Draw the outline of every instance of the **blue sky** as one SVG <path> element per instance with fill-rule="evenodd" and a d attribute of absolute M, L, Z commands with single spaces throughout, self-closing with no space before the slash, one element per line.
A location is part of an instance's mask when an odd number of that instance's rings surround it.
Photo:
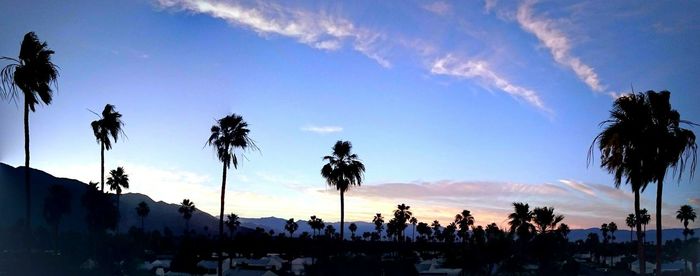
<path fill-rule="evenodd" d="M 399 203 L 411 204 L 418 219 L 447 221 L 464 208 L 474 212 L 478 223 L 503 223 L 511 201 L 525 201 L 537 206 L 554 206 L 574 227 L 590 227 L 614 220 L 620 225 L 633 206 L 628 186 L 614 191 L 610 176 L 596 166 L 586 167 L 586 151 L 616 96 L 630 91 L 671 90 L 673 106 L 688 120 L 699 122 L 700 72 L 700 2 L 656 3 L 594 1 L 576 4 L 553 1 L 502 1 L 290 2 L 187 0 L 134 1 L 107 2 L 103 1 L 21 1 L 3 4 L 0 13 L 0 55 L 16 57 L 23 34 L 33 30 L 55 50 L 54 62 L 62 68 L 54 103 L 31 114 L 32 166 L 57 175 L 86 181 L 99 179 L 99 148 L 88 125 L 106 103 L 112 103 L 124 115 L 126 138 L 105 154 L 107 169 L 123 165 L 132 178 L 132 192 L 144 192 L 155 199 L 174 203 L 190 197 L 203 210 L 216 214 L 221 171 L 213 152 L 203 146 L 213 120 L 231 112 L 239 113 L 251 124 L 251 136 L 261 148 L 261 153 L 249 153 L 239 170 L 230 174 L 226 210 L 247 217 L 272 216 L 306 218 L 314 213 L 329 221 L 339 219 L 338 195 L 320 178 L 321 159 L 337 139 L 350 140 L 367 167 L 366 184 L 350 191 L 346 199 L 346 216 L 353 220 L 369 220 L 375 212 L 389 213 Z M 0 105 L 0 123 L 3 127 L 0 161 L 16 166 L 23 164 L 21 108 L 11 102 Z M 686 202 L 700 208 L 699 178 L 666 184 L 665 226 L 680 226 L 670 214 Z M 642 204 L 652 210 L 655 187 L 651 185 Z"/>

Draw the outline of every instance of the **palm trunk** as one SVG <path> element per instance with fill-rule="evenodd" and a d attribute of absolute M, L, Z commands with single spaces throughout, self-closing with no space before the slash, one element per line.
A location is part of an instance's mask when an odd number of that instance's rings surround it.
<path fill-rule="evenodd" d="M 633 228 L 630 228 L 630 244 L 633 240 Z"/>
<path fill-rule="evenodd" d="M 658 181 L 657 185 L 656 210 L 656 274 L 661 276 L 662 244 L 662 199 L 663 185 L 664 175 L 662 174 Z"/>
<path fill-rule="evenodd" d="M 340 195 L 340 207 L 341 211 L 340 222 L 340 240 L 343 240 L 344 238 L 344 191 L 341 190 Z"/>
<path fill-rule="evenodd" d="M 104 192 L 104 155 L 105 147 L 104 142 L 100 142 L 101 146 L 101 191 Z"/>
<path fill-rule="evenodd" d="M 686 247 L 687 245 L 687 234 L 686 234 L 688 230 L 687 226 L 687 222 L 685 225 L 684 238 L 684 243 Z M 687 257 L 684 257 L 684 262 L 685 266 L 684 267 L 684 271 L 687 271 L 688 265 Z M 696 275 L 694 272 L 693 275 Z"/>
<path fill-rule="evenodd" d="M 24 127 L 25 149 L 25 195 L 26 211 L 25 215 L 26 233 L 31 238 L 31 211 L 30 176 L 30 154 L 29 145 L 30 141 L 29 134 L 29 103 L 25 97 L 24 116 Z M 27 239 L 28 244 L 27 249 L 31 248 L 30 247 L 30 238 Z"/>
<path fill-rule="evenodd" d="M 116 204 L 117 210 L 117 218 L 116 229 L 116 233 L 119 233 L 119 229 L 120 215 L 120 193 L 118 193 L 116 194 L 117 200 L 117 206 Z"/>
<path fill-rule="evenodd" d="M 225 199 L 226 176 L 227 174 L 227 163 L 224 162 L 223 165 L 222 187 L 221 191 L 220 206 L 219 234 L 218 254 L 217 258 L 218 268 L 217 272 L 218 276 L 222 276 L 222 265 L 223 265 L 221 256 L 222 254 L 223 232 L 224 205 Z"/>
<path fill-rule="evenodd" d="M 644 254 L 644 244 L 642 238 L 642 233 L 640 215 L 640 192 L 637 188 L 635 191 L 635 197 L 634 208 L 636 219 L 637 217 L 636 223 L 637 235 L 638 257 L 640 268 L 639 266 L 640 275 L 645 275 L 646 271 L 646 268 Z"/>

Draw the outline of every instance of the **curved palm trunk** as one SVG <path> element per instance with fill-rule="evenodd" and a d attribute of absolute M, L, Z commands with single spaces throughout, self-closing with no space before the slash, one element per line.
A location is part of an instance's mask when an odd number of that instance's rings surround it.
<path fill-rule="evenodd" d="M 662 214 L 661 216 L 662 208 L 662 198 L 663 186 L 664 174 L 659 179 L 657 184 L 656 211 L 656 274 L 661 276 L 661 266 L 662 244 Z"/>
<path fill-rule="evenodd" d="M 104 192 L 104 155 L 105 147 L 104 142 L 100 142 L 101 146 L 101 191 Z"/>
<path fill-rule="evenodd" d="M 218 254 L 217 258 L 218 268 L 217 275 L 222 276 L 222 267 L 223 265 L 221 256 L 222 254 L 223 232 L 224 205 L 225 195 L 227 168 L 226 163 L 223 163 L 223 168 L 222 185 L 220 203 L 220 208 L 219 231 L 219 235 Z"/>
<path fill-rule="evenodd" d="M 25 149 L 25 189 L 26 211 L 25 215 L 26 233 L 27 235 L 31 235 L 31 211 L 30 176 L 30 154 L 29 145 L 30 141 L 29 134 L 29 103 L 25 97 L 24 116 L 24 127 Z M 29 244 L 30 240 L 28 237 L 27 241 Z M 29 246 L 26 247 L 29 249 Z"/>
<path fill-rule="evenodd" d="M 638 257 L 640 268 L 639 266 L 640 275 L 645 275 L 646 271 L 646 268 L 644 254 L 644 245 L 642 237 L 641 220 L 637 219 L 636 223 L 637 235 Z M 635 215 L 638 219 L 640 216 L 640 193 L 638 189 L 635 192 L 635 200 L 634 205 L 635 211 Z"/>
<path fill-rule="evenodd" d="M 344 238 L 344 193 L 341 189 L 340 196 L 340 207 L 341 211 L 340 222 L 340 240 L 343 240 Z"/>

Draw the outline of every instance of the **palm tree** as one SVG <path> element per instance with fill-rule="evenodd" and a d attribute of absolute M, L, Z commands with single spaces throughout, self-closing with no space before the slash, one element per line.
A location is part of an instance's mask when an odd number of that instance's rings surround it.
<path fill-rule="evenodd" d="M 510 227 L 510 234 L 517 234 L 519 239 L 524 241 L 528 241 L 532 235 L 535 230 L 535 226 L 531 222 L 533 218 L 533 214 L 529 209 L 529 204 L 525 203 L 515 202 L 513 204 L 514 209 L 513 213 L 509 214 L 508 218 L 510 219 L 509 223 Z"/>
<path fill-rule="evenodd" d="M 233 239 L 235 230 L 240 226 L 239 216 L 236 214 L 232 213 L 228 215 L 227 214 L 227 219 L 225 223 L 226 226 L 229 230 L 231 237 L 231 239 Z"/>
<path fill-rule="evenodd" d="M 474 222 L 474 218 L 470 211 L 468 210 L 463 210 L 461 213 L 456 215 L 455 218 L 454 222 L 459 226 L 458 236 L 462 239 L 462 242 L 466 242 L 468 238 L 468 232 L 469 228 L 473 226 Z"/>
<path fill-rule="evenodd" d="M 397 234 L 399 241 L 405 241 L 405 228 L 407 227 L 407 223 L 412 216 L 412 212 L 409 210 L 410 206 L 404 204 L 400 204 L 394 212 L 394 216 L 396 220 L 396 226 Z"/>
<path fill-rule="evenodd" d="M 186 235 L 189 231 L 189 221 L 191 218 L 195 210 L 195 206 L 193 202 L 188 199 L 183 199 L 182 203 L 181 201 L 181 206 L 179 207 L 178 212 L 183 215 L 183 217 L 185 220 L 185 233 Z"/>
<path fill-rule="evenodd" d="M 150 212 L 150 209 L 147 203 L 143 201 L 141 201 L 137 206 L 135 209 L 137 214 L 140 218 L 141 220 L 141 230 L 143 233 L 144 229 L 144 221 L 145 217 L 147 217 Z"/>
<path fill-rule="evenodd" d="M 104 156 L 105 150 L 109 150 L 113 147 L 110 138 L 110 135 L 116 144 L 119 136 L 124 134 L 122 127 L 124 125 L 121 119 L 122 115 L 116 111 L 115 106 L 110 104 L 106 104 L 101 116 L 99 117 L 101 118 L 90 123 L 96 140 L 101 145 L 101 191 L 104 192 L 104 186 L 105 182 L 104 175 Z"/>
<path fill-rule="evenodd" d="M 680 207 L 680 208 L 677 212 L 676 218 L 683 223 L 684 227 L 684 238 L 687 242 L 687 236 L 690 232 L 688 228 L 689 222 L 690 221 L 694 221 L 697 217 L 697 216 L 693 208 L 689 205 L 684 205 Z"/>
<path fill-rule="evenodd" d="M 608 230 L 610 231 L 611 239 L 614 242 L 616 239 L 615 233 L 618 229 L 618 228 L 615 222 L 611 222 L 609 223 L 608 224 Z"/>
<path fill-rule="evenodd" d="M 423 236 L 427 242 L 428 241 L 431 240 L 432 230 L 430 226 L 427 223 L 421 222 L 419 223 L 418 223 L 416 228 L 420 236 Z"/>
<path fill-rule="evenodd" d="M 438 220 L 434 220 L 431 225 L 433 233 L 434 233 L 434 238 L 438 240 L 443 238 L 442 237 L 441 226 Z"/>
<path fill-rule="evenodd" d="M 117 211 L 119 214 L 120 196 L 122 192 L 122 188 L 127 189 L 129 188 L 129 178 L 122 167 L 119 167 L 115 170 L 110 171 L 110 176 L 107 181 L 107 183 L 111 191 L 116 191 L 117 201 Z M 118 231 L 118 224 L 117 226 L 117 233 Z"/>
<path fill-rule="evenodd" d="M 633 228 L 634 228 L 636 224 L 635 215 L 633 214 L 628 214 L 628 215 L 625 220 L 627 227 L 631 228 L 630 229 L 630 243 L 633 239 Z"/>
<path fill-rule="evenodd" d="M 372 221 L 375 225 L 375 231 L 380 238 L 381 238 L 381 232 L 383 231 L 384 225 L 384 218 L 381 213 L 377 213 L 374 217 Z"/>
<path fill-rule="evenodd" d="M 415 217 L 411 217 L 411 219 L 409 221 L 410 225 L 411 223 L 413 227 L 412 234 L 412 241 L 415 242 L 415 231 L 416 225 L 418 222 L 417 218 Z"/>
<path fill-rule="evenodd" d="M 314 233 L 314 237 L 315 235 L 316 237 L 317 231 L 320 236 L 320 231 L 323 229 L 324 225 L 323 220 L 319 218 L 318 218 L 314 215 L 312 215 L 309 221 L 307 221 L 308 224 L 312 229 Z"/>
<path fill-rule="evenodd" d="M 556 231 L 562 235 L 565 239 L 568 239 L 568 235 L 571 231 L 568 225 L 564 223 L 561 223 L 557 228 L 557 230 Z"/>
<path fill-rule="evenodd" d="M 650 159 L 653 159 L 652 172 L 654 179 L 657 183 L 656 206 L 656 270 L 661 272 L 662 229 L 662 201 L 663 183 L 668 169 L 672 168 L 677 175 L 679 182 L 686 165 L 690 165 L 690 177 L 692 178 L 695 170 L 697 157 L 697 147 L 695 134 L 690 130 L 681 127 L 681 124 L 694 125 L 692 122 L 682 120 L 678 111 L 672 108 L 670 101 L 670 91 L 662 91 L 658 93 L 653 91 L 648 91 L 646 95 L 652 119 L 649 129 L 651 134 L 647 136 L 650 143 L 652 144 L 651 149 Z"/>
<path fill-rule="evenodd" d="M 349 230 L 351 231 L 351 239 L 354 240 L 355 238 L 355 233 L 357 229 L 357 225 L 355 223 L 351 223 L 349 226 Z"/>
<path fill-rule="evenodd" d="M 643 233 L 642 237 L 643 237 L 642 241 L 645 242 L 646 242 L 646 224 L 647 226 L 650 222 L 651 216 L 646 208 L 645 208 L 641 210 L 640 211 L 640 218 L 639 220 L 640 222 L 643 226 Z"/>
<path fill-rule="evenodd" d="M 547 232 L 548 228 L 553 230 L 556 229 L 557 224 L 561 222 L 565 217 L 562 215 L 554 215 L 554 207 L 537 207 L 532 212 L 532 219 L 539 229 L 541 234 Z"/>
<path fill-rule="evenodd" d="M 329 238 L 334 238 L 332 237 L 336 234 L 336 230 L 334 226 L 330 224 L 325 227 L 325 235 Z"/>
<path fill-rule="evenodd" d="M 59 226 L 62 216 L 71 212 L 71 194 L 64 186 L 58 185 L 53 185 L 49 187 L 49 195 L 44 200 L 43 215 L 47 223 L 53 227 L 54 233 L 54 248 L 57 249 L 58 233 Z"/>
<path fill-rule="evenodd" d="M 0 98 L 15 101 L 22 96 L 24 103 L 24 123 L 25 177 L 25 221 L 26 233 L 31 233 L 31 207 L 30 182 L 29 119 L 29 112 L 35 112 L 36 105 L 43 103 L 47 105 L 51 104 L 53 93 L 51 88 L 51 84 L 56 84 L 56 80 L 58 76 L 58 67 L 50 61 L 54 51 L 50 50 L 46 42 L 41 43 L 34 32 L 30 32 L 25 35 L 21 44 L 18 58 L 0 57 L 0 60 L 6 60 L 11 62 L 0 71 Z"/>
<path fill-rule="evenodd" d="M 352 153 L 352 144 L 348 141 L 337 141 L 332 149 L 333 151 L 332 155 L 324 156 L 323 160 L 329 162 L 321 168 L 321 175 L 325 178 L 328 185 L 333 186 L 340 192 L 340 207 L 341 211 L 340 222 L 340 238 L 343 239 L 344 231 L 344 193 L 348 190 L 350 186 L 360 186 L 363 180 L 363 176 L 365 171 L 365 166 L 359 159 L 357 155 Z"/>
<path fill-rule="evenodd" d="M 227 170 L 232 163 L 237 170 L 238 160 L 235 150 L 237 148 L 243 151 L 250 149 L 254 150 L 258 150 L 253 140 L 248 136 L 250 131 L 247 124 L 240 115 L 232 114 L 219 119 L 215 125 L 210 128 L 210 136 L 207 141 L 207 144 L 214 147 L 218 158 L 223 163 L 223 170 L 221 191 L 219 221 L 219 238 L 223 241 L 223 232 L 224 210 L 225 194 Z M 220 242 L 218 248 L 218 275 L 222 276 L 222 250 L 223 242 Z"/>
<path fill-rule="evenodd" d="M 294 220 L 293 218 L 289 218 L 291 219 L 287 220 L 285 227 L 284 227 L 287 232 L 289 232 L 291 238 L 292 236 L 293 238 L 293 233 L 298 229 L 298 225 Z"/>
<path fill-rule="evenodd" d="M 644 94 L 630 94 L 616 99 L 611 110 L 609 119 L 602 122 L 601 125 L 606 125 L 604 130 L 595 137 L 588 153 L 588 163 L 592 160 L 594 146 L 597 141 L 601 156 L 601 166 L 614 176 L 614 186 L 619 189 L 624 176 L 626 183 L 630 184 L 635 196 L 634 204 L 635 216 L 640 218 L 640 192 L 644 190 L 653 177 L 650 171 L 651 162 L 645 162 L 651 152 L 648 147 L 648 127 L 650 123 L 651 114 Z M 643 243 L 639 242 L 637 247 L 640 266 L 640 273 L 645 275 L 645 260 Z M 636 223 L 638 241 L 642 240 L 641 220 Z"/>

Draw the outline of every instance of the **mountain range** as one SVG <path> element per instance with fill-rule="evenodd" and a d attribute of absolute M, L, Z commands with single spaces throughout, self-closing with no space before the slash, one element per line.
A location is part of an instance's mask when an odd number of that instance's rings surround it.
<path fill-rule="evenodd" d="M 32 208 L 31 212 L 33 225 L 48 227 L 42 214 L 44 198 L 46 198 L 51 185 L 60 185 L 67 189 L 71 195 L 70 202 L 72 211 L 63 217 L 60 227 L 61 231 L 70 231 L 83 232 L 87 231 L 85 220 L 85 212 L 79 200 L 86 191 L 87 184 L 73 179 L 55 177 L 45 172 L 35 169 L 30 169 L 31 179 Z M 163 231 L 166 226 L 175 233 L 182 233 L 185 227 L 184 220 L 178 211 L 179 204 L 160 201 L 155 201 L 146 195 L 137 193 L 127 193 L 120 196 L 120 208 L 121 218 L 119 228 L 125 231 L 133 226 L 140 227 L 140 218 L 136 215 L 135 208 L 142 201 L 147 203 L 151 209 L 144 223 L 146 230 L 158 230 Z M 25 196 L 24 185 L 24 167 L 14 167 L 0 162 L 0 208 L 4 214 L 4 219 L 0 221 L 0 227 L 4 228 L 21 222 L 24 217 Z M 274 217 L 264 217 L 260 218 L 240 218 L 241 226 L 241 231 L 249 231 L 258 227 L 278 233 L 283 233 L 286 219 Z M 198 209 L 197 209 L 190 220 L 190 229 L 200 233 L 207 231 L 212 234 L 216 233 L 218 226 L 218 218 Z M 599 227 L 586 229 L 573 229 L 569 235 L 571 241 L 585 239 L 589 233 L 600 233 Z M 682 239 L 682 229 L 663 229 L 663 236 L 665 240 Z M 359 221 L 354 221 L 358 228 L 356 234 L 360 235 L 364 232 L 374 232 L 374 223 Z M 305 220 L 297 220 L 299 228 L 293 235 L 297 236 L 303 232 L 313 232 Z M 621 229 L 615 233 L 618 242 L 630 241 L 630 231 Z M 410 224 L 406 230 L 407 237 L 412 237 L 412 227 Z M 649 230 L 646 237 L 655 237 L 655 230 Z M 333 222 L 334 229 L 339 229 L 339 223 Z M 695 233 L 700 233 L 700 229 L 696 229 Z M 348 238 L 351 234 L 348 229 L 347 234 Z M 346 227 L 352 222 L 346 222 Z"/>

